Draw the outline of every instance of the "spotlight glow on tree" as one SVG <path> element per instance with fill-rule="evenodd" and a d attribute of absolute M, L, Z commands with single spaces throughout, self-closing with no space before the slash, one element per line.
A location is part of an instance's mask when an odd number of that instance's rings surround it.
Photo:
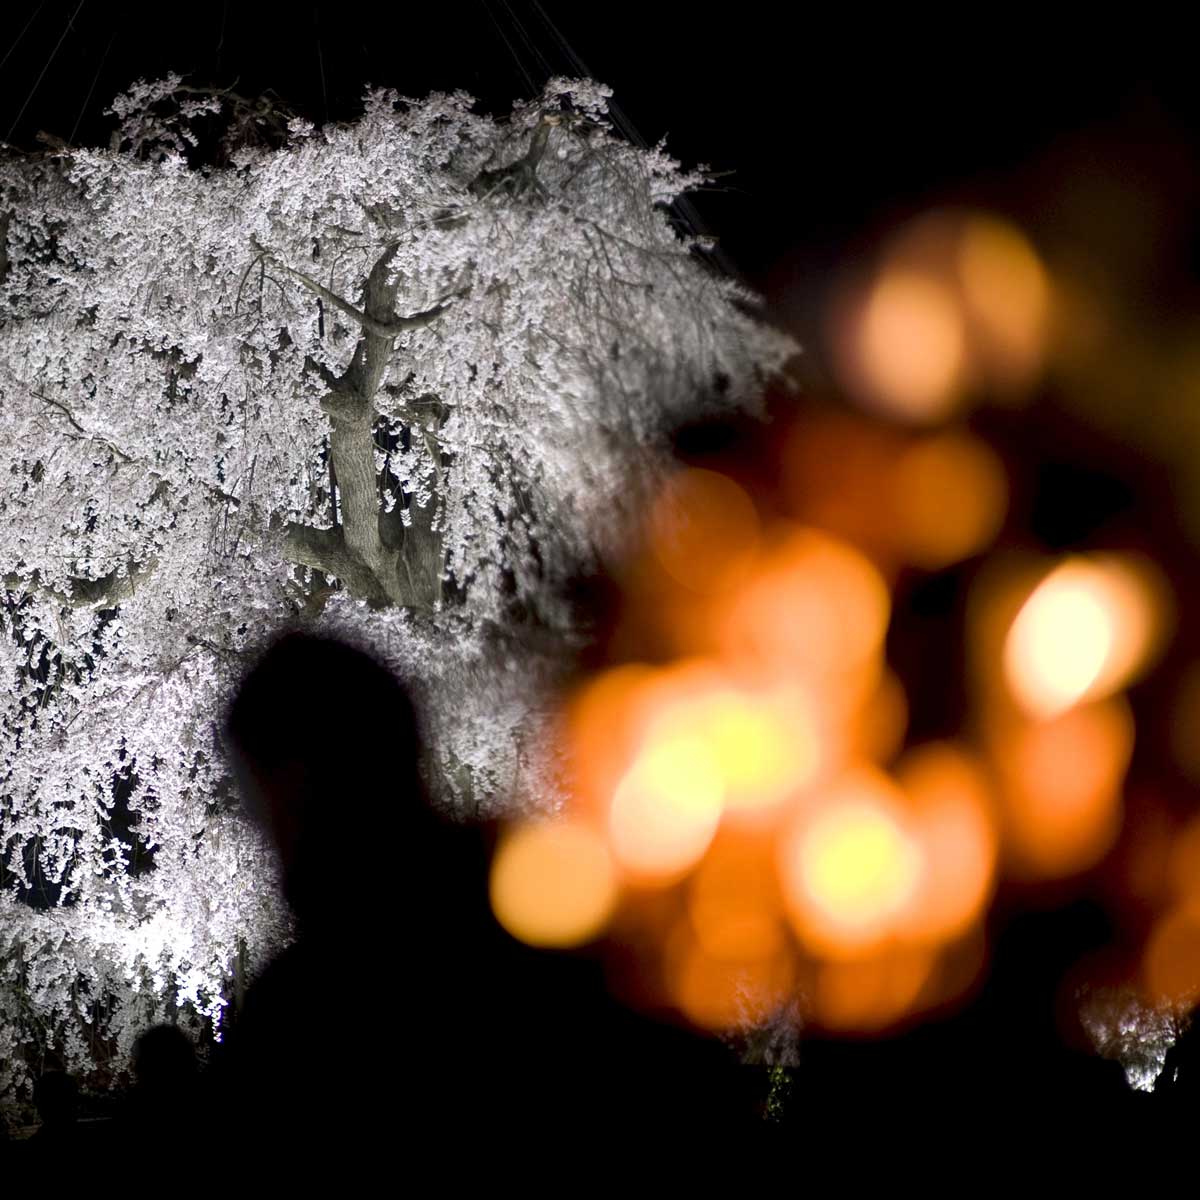
<path fill-rule="evenodd" d="M 135 86 L 112 106 L 121 124 L 110 148 L 0 158 L 0 578 L 4 583 L 0 653 L 0 1096 L 28 1087 L 23 1047 L 49 1042 L 71 1070 L 87 1071 L 99 1047 L 120 1064 L 136 1031 L 173 1004 L 217 1026 L 237 955 L 251 972 L 287 932 L 264 845 L 239 817 L 214 723 L 249 647 L 279 623 L 303 619 L 371 644 L 424 686 L 439 790 L 476 806 L 522 794 L 553 802 L 535 768 L 541 690 L 573 625 L 558 586 L 581 567 L 614 554 L 666 460 L 664 431 L 700 411 L 756 404 L 764 381 L 792 354 L 791 343 L 745 314 L 750 295 L 707 269 L 668 219 L 672 199 L 700 182 L 658 148 L 639 150 L 612 134 L 603 86 L 559 79 L 503 120 L 475 113 L 462 92 L 415 101 L 372 90 L 360 121 L 321 128 L 277 114 L 264 126 L 236 95 L 196 91 L 175 78 Z M 226 130 L 217 164 L 190 164 L 215 127 Z M 336 704 L 313 680 L 313 704 Z"/>

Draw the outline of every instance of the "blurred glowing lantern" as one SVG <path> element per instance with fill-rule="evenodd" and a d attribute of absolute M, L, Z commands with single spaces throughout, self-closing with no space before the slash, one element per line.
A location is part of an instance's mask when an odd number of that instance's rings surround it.
<path fill-rule="evenodd" d="M 1095 864 L 1109 849 L 1119 829 L 1121 817 L 1120 792 L 1132 750 L 1134 731 L 1131 714 L 1124 701 L 1110 700 L 1077 707 L 1048 722 L 1019 724 L 996 738 L 994 750 L 995 765 L 1003 781 L 1001 800 L 1004 838 L 1015 865 L 1024 871 L 1043 876 L 1067 875 Z"/>
<path fill-rule="evenodd" d="M 1152 931 L 1143 956 L 1143 975 L 1145 988 L 1152 1003 L 1174 1005 L 1191 1005 L 1200 995 L 1200 911 L 1194 906 L 1182 906 L 1161 917 Z"/>
<path fill-rule="evenodd" d="M 549 822 L 518 827 L 501 840 L 491 867 L 489 890 L 492 908 L 498 922 L 514 937 L 532 946 L 566 948 L 583 944 L 599 936 L 611 915 L 617 898 L 616 874 L 603 837 L 581 823 Z"/>
<path fill-rule="evenodd" d="M 819 969 L 813 1004 L 813 1015 L 819 1024 L 833 1031 L 873 1032 L 893 1024 L 913 1008 L 929 978 L 935 961 L 931 953 L 915 948 L 901 950 L 895 949 L 863 959 L 822 963 Z"/>
<path fill-rule="evenodd" d="M 1081 701 L 1107 696 L 1127 684 L 1145 665 L 1161 639 L 1165 623 L 1165 591 L 1160 578 L 1149 564 L 1114 555 L 1070 558 L 1050 573 L 1034 590 L 1012 624 L 1004 645 L 1004 671 L 1009 686 L 1020 707 L 1039 720 L 1053 717 Z"/>
<path fill-rule="evenodd" d="M 765 958 L 779 951 L 784 943 L 781 901 L 769 861 L 765 863 L 753 847 L 735 843 L 712 851 L 706 856 L 689 883 L 687 900 L 689 917 L 699 946 L 712 958 L 733 961 L 743 961 Z"/>
<path fill-rule="evenodd" d="M 791 513 L 800 520 L 845 539 L 875 557 L 891 549 L 893 518 L 889 504 L 881 504 L 880 497 L 886 490 L 904 435 L 863 415 L 833 411 L 808 412 L 791 430 L 783 451 L 784 482 Z"/>
<path fill-rule="evenodd" d="M 914 833 L 923 851 L 925 869 L 902 923 L 905 936 L 926 942 L 947 941 L 964 933 L 979 916 L 993 887 L 997 855 L 997 835 L 991 795 L 981 765 L 966 751 L 947 743 L 930 744 L 906 755 L 897 768 L 897 779 L 912 803 Z"/>
<path fill-rule="evenodd" d="M 877 660 L 889 619 L 890 595 L 879 570 L 857 550 L 838 539 L 803 526 L 784 533 L 764 555 L 751 576 L 717 615 L 717 640 L 723 652 L 734 662 L 771 674 L 817 679 L 824 685 L 867 670 L 871 687 L 877 682 L 879 666 Z"/>
<path fill-rule="evenodd" d="M 920 885 L 924 864 L 921 847 L 909 830 L 903 796 L 881 772 L 865 767 L 850 771 L 827 790 L 814 805 L 802 811 L 780 846 L 780 872 L 790 915 L 802 939 L 816 953 L 830 957 L 851 957 L 891 936 Z"/>
<path fill-rule="evenodd" d="M 1046 272 L 1036 252 L 1022 233 L 1008 222 L 989 215 L 979 215 L 969 218 L 963 227 L 958 252 L 958 270 L 971 319 L 978 327 L 993 383 L 1014 384 L 1027 381 L 1041 365 L 1049 322 L 1050 290 Z"/>
<path fill-rule="evenodd" d="M 614 857 L 633 877 L 645 882 L 665 882 L 685 873 L 702 857 L 713 837 L 723 810 L 724 793 L 718 764 L 705 740 L 695 734 L 679 734 L 649 739 L 615 789 L 609 816 L 609 831 Z"/>
<path fill-rule="evenodd" d="M 759 525 L 753 502 L 740 486 L 722 474 L 702 469 L 686 469 L 669 479 L 656 499 L 649 518 L 648 535 L 652 551 L 662 568 L 678 583 L 700 593 L 719 592 L 735 582 L 745 572 L 757 548 Z"/>
<path fill-rule="evenodd" d="M 604 671 L 574 695 L 567 708 L 566 719 L 569 749 L 573 770 L 573 786 L 577 797 L 593 808 L 602 807 L 606 812 L 608 803 L 641 739 L 647 695 L 656 677 L 654 669 L 640 664 L 629 664 Z"/>
<path fill-rule="evenodd" d="M 848 327 L 835 333 L 846 384 L 865 404 L 902 419 L 922 422 L 939 420 L 949 415 L 959 400 L 966 363 L 966 344 L 963 318 L 955 293 L 934 274 L 897 265 L 884 268 L 862 303 L 849 318 Z"/>
<path fill-rule="evenodd" d="M 890 515 L 898 548 L 908 561 L 922 568 L 938 569 L 981 551 L 993 540 L 1001 527 L 1007 505 L 1007 481 L 1001 460 L 980 440 L 965 432 L 949 432 L 915 441 L 897 460 L 892 477 Z"/>
<path fill-rule="evenodd" d="M 764 957 L 734 961 L 712 957 L 689 935 L 686 926 L 678 930 L 668 950 L 667 981 L 672 1001 L 693 1024 L 715 1032 L 744 1028 L 764 1021 L 787 1002 L 795 978 L 790 957 L 781 950 Z"/>
<path fill-rule="evenodd" d="M 819 737 L 808 696 L 795 687 L 752 693 L 736 688 L 717 674 L 706 678 L 695 668 L 686 674 L 674 673 L 679 697 L 666 705 L 650 725 L 649 738 L 695 737 L 704 743 L 723 788 L 725 811 L 733 815 L 771 808 L 813 778 L 821 759 Z"/>

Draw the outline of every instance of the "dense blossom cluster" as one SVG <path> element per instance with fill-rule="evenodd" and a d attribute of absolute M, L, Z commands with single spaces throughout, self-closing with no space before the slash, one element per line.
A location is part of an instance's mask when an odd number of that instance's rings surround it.
<path fill-rule="evenodd" d="M 124 1059 L 133 1031 L 170 1003 L 218 1026 L 237 955 L 249 973 L 288 931 L 267 848 L 239 817 L 218 734 L 221 709 L 251 647 L 279 623 L 303 618 L 380 648 L 424 689 L 446 794 L 492 805 L 518 792 L 538 796 L 543 770 L 524 749 L 537 728 L 537 686 L 553 665 L 528 642 L 529 629 L 570 637 L 570 615 L 555 597 L 565 578 L 618 546 L 645 485 L 663 463 L 663 432 L 706 406 L 755 405 L 763 382 L 793 351 L 787 340 L 746 315 L 748 294 L 707 270 L 669 220 L 669 201 L 698 182 L 658 148 L 640 151 L 615 137 L 605 118 L 606 89 L 562 79 L 502 120 L 478 114 L 461 92 L 415 101 L 375 89 L 359 121 L 316 128 L 219 93 L 199 94 L 174 78 L 136 86 L 112 106 L 121 126 L 107 149 L 0 158 L 0 788 L 0 1062 L 0 1095 L 24 1092 L 35 1056 L 48 1050 L 76 1072 Z M 219 121 L 229 123 L 216 166 L 187 160 Z M 230 136 L 258 124 L 279 136 Z"/>

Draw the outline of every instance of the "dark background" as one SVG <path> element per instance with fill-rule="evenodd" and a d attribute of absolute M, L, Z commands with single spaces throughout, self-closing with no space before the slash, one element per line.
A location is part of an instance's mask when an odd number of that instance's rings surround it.
<path fill-rule="evenodd" d="M 832 278 L 908 217 L 940 204 L 975 204 L 1007 215 L 1043 245 L 1066 239 L 1103 265 L 1141 326 L 1151 329 L 1200 310 L 1200 167 L 1192 40 L 1181 31 L 1127 11 L 1113 29 L 1095 13 L 1051 26 L 1044 12 L 995 6 L 934 17 L 746 2 L 713 8 L 637 3 L 590 5 L 494 0 L 416 6 L 316 3 L 105 4 L 100 0 L 9 0 L 0 23 L 0 140 L 37 150 L 39 130 L 78 144 L 105 144 L 115 122 L 102 110 L 133 81 L 179 71 L 195 85 L 230 86 L 248 97 L 270 89 L 314 122 L 353 119 L 365 85 L 388 86 L 415 98 L 434 90 L 467 89 L 495 113 L 537 93 L 549 74 L 588 75 L 612 85 L 623 131 L 653 143 L 665 135 L 675 156 L 722 172 L 713 189 L 693 197 L 690 220 L 717 239 L 724 266 L 767 295 L 775 315 L 809 350 L 810 378 L 822 385 L 819 315 Z M 1200 595 L 1195 552 L 1173 528 L 1172 502 L 1157 491 L 1157 465 L 1060 417 L 1050 398 L 1036 416 L 997 417 L 988 432 L 1013 471 L 1014 513 L 1006 536 L 1059 551 L 1110 537 L 1112 519 L 1151 546 L 1187 595 Z M 913 697 L 912 732 L 941 737 L 962 699 L 927 663 L 951 664 L 969 571 L 911 581 L 889 650 Z M 1166 703 L 1149 694 L 1142 708 L 1159 712 Z M 1151 724 L 1141 752 L 1155 755 Z M 934 674 L 925 698 L 914 682 Z M 1191 633 L 1188 653 L 1200 655 L 1200 638 Z M 1081 202 L 1073 181 L 1092 182 Z"/>
<path fill-rule="evenodd" d="M 470 0 L 463 4 L 392 5 L 316 2 L 105 3 L 101 0 L 15 0 L 5 6 L 0 51 L 0 137 L 28 149 L 41 129 L 80 145 L 106 141 L 114 121 L 101 110 L 135 79 L 179 70 L 197 84 L 236 85 L 247 96 L 269 88 L 316 121 L 352 118 L 365 84 L 389 86 L 416 98 L 434 89 L 466 89 L 498 112 L 539 89 L 547 75 L 589 73 L 614 87 L 617 103 L 632 128 L 651 143 L 664 135 L 677 157 L 734 173 L 694 201 L 700 222 L 719 238 L 728 263 L 753 284 L 806 309 L 796 295 L 879 227 L 931 202 L 952 198 L 988 203 L 1019 218 L 1039 196 L 1029 172 L 1084 134 L 1109 131 L 1135 156 L 1149 142 L 1170 146 L 1180 175 L 1194 173 L 1195 88 L 1185 60 L 1188 40 L 1168 26 L 1141 27 L 1127 15 L 1116 31 L 1091 18 L 1055 27 L 1009 6 L 974 10 L 970 16 L 916 18 L 854 9 L 838 16 L 812 6 L 741 3 L 713 8 L 633 3 L 591 5 Z M 1197 257 L 1194 232 L 1185 258 L 1190 269 Z"/>

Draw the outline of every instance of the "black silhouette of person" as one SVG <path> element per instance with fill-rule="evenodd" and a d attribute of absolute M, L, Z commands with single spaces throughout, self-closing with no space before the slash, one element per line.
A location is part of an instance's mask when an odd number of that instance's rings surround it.
<path fill-rule="evenodd" d="M 175 1025 L 161 1024 L 149 1028 L 139 1035 L 133 1047 L 132 1064 L 135 1082 L 116 1124 L 115 1136 L 124 1142 L 127 1150 L 136 1157 L 161 1157 L 181 1154 L 200 1145 L 204 1130 L 201 1086 L 195 1049 L 187 1035 Z"/>
<path fill-rule="evenodd" d="M 294 632 L 273 643 L 247 675 L 228 713 L 226 727 L 250 811 L 261 821 L 279 850 L 284 892 L 296 916 L 297 938 L 251 986 L 213 1072 L 223 1132 L 236 1144 L 280 1164 L 335 1149 L 362 1163 L 403 1148 L 408 1161 L 436 1159 L 460 1172 L 481 1171 L 490 1159 L 479 1147 L 535 1146 L 543 1158 L 573 1144 L 603 1150 L 619 1131 L 737 1134 L 751 1111 L 745 1074 L 720 1044 L 636 1015 L 609 997 L 599 955 L 565 956 L 521 947 L 498 928 L 487 904 L 487 833 L 453 824 L 430 808 L 420 778 L 422 744 L 416 712 L 405 687 L 369 655 L 334 641 Z"/>

